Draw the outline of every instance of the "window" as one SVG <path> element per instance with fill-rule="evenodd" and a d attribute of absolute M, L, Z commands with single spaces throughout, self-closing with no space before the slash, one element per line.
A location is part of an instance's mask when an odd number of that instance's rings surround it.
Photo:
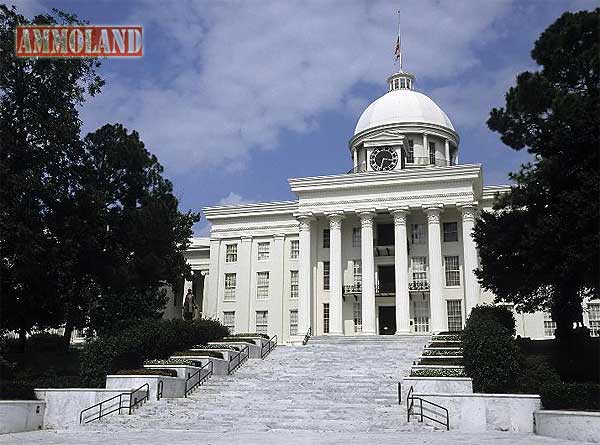
<path fill-rule="evenodd" d="M 298 259 L 299 257 L 299 240 L 293 240 L 291 241 L 290 250 L 290 258 L 293 259 Z"/>
<path fill-rule="evenodd" d="M 443 241 L 446 242 L 458 242 L 457 222 L 446 222 L 448 223 L 443 223 Z"/>
<path fill-rule="evenodd" d="M 290 272 L 290 298 L 293 299 L 297 299 L 298 297 L 298 282 L 299 278 L 297 270 L 293 270 L 291 271 Z"/>
<path fill-rule="evenodd" d="M 408 145 L 406 162 L 409 163 L 414 163 L 414 141 L 412 140 L 408 140 Z"/>
<path fill-rule="evenodd" d="M 436 147 L 435 142 L 429 142 L 429 163 L 431 164 L 435 164 L 436 158 Z"/>
<path fill-rule="evenodd" d="M 223 312 L 223 325 L 229 329 L 230 334 L 234 333 L 235 325 L 235 311 L 227 311 Z"/>
<path fill-rule="evenodd" d="M 233 262 L 237 262 L 237 244 L 227 244 L 226 247 L 226 262 L 229 263 Z"/>
<path fill-rule="evenodd" d="M 268 299 L 269 295 L 269 272 L 257 272 L 257 286 L 256 299 Z"/>
<path fill-rule="evenodd" d="M 359 227 L 354 227 L 352 233 L 352 247 L 356 248 L 360 248 L 361 246 L 361 228 Z"/>
<path fill-rule="evenodd" d="M 547 337 L 554 337 L 554 333 L 556 329 L 556 322 L 554 322 L 549 312 L 544 312 L 544 335 Z"/>
<path fill-rule="evenodd" d="M 362 332 L 362 312 L 361 303 L 359 302 L 354 302 L 353 305 L 353 314 L 354 328 L 354 332 Z"/>
<path fill-rule="evenodd" d="M 236 273 L 225 273 L 225 278 L 224 301 L 235 301 L 236 285 Z"/>
<path fill-rule="evenodd" d="M 323 232 L 323 248 L 330 248 L 330 229 L 324 229 Z"/>
<path fill-rule="evenodd" d="M 411 240 L 412 244 L 423 244 L 425 243 L 426 235 L 426 228 L 425 224 L 411 224 Z"/>
<path fill-rule="evenodd" d="M 460 286 L 460 281 L 459 256 L 445 256 L 444 259 L 445 274 L 446 286 Z"/>
<path fill-rule="evenodd" d="M 329 261 L 325 261 L 324 263 L 323 261 L 323 289 L 325 290 L 329 290 L 330 288 L 330 263 Z"/>
<path fill-rule="evenodd" d="M 259 334 L 267 334 L 268 328 L 268 311 L 256 311 L 256 333 Z"/>
<path fill-rule="evenodd" d="M 462 331 L 462 300 L 447 300 L 448 329 L 450 331 Z"/>
<path fill-rule="evenodd" d="M 600 303 L 588 303 L 588 307 L 589 325 L 591 336 L 597 337 L 600 336 Z"/>
<path fill-rule="evenodd" d="M 362 267 L 361 260 L 354 260 L 353 263 L 353 282 L 354 286 L 359 288 L 359 290 L 362 283 Z"/>
<path fill-rule="evenodd" d="M 412 273 L 412 279 L 414 283 L 421 283 L 427 281 L 426 270 L 426 265 L 427 257 L 411 257 Z"/>
<path fill-rule="evenodd" d="M 292 336 L 297 335 L 298 329 L 298 310 L 290 310 L 290 316 L 289 335 Z"/>
<path fill-rule="evenodd" d="M 329 333 L 329 303 L 323 303 L 323 330 L 324 334 Z"/>
<path fill-rule="evenodd" d="M 261 261 L 267 260 L 269 259 L 270 249 L 270 243 L 268 242 L 259 242 L 258 245 L 258 260 Z"/>

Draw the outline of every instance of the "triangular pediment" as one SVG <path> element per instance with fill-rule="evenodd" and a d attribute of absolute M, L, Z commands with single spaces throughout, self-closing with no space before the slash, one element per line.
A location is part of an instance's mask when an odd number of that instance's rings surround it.
<path fill-rule="evenodd" d="M 401 131 L 390 129 L 386 129 L 372 135 L 364 139 L 363 142 L 365 146 L 380 145 L 400 145 L 405 136 Z"/>

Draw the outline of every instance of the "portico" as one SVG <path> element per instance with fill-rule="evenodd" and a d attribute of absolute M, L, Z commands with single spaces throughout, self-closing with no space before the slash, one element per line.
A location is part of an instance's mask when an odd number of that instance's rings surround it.
<path fill-rule="evenodd" d="M 471 233 L 476 203 L 445 203 L 398 206 L 378 209 L 358 206 L 353 211 L 346 208 L 323 212 L 300 213 L 296 215 L 300 225 L 300 285 L 299 326 L 306 329 L 311 325 L 314 332 L 319 332 L 318 323 L 311 324 L 310 319 L 317 320 L 321 317 L 319 306 L 327 305 L 330 328 L 323 334 L 338 335 L 374 335 L 380 333 L 403 335 L 446 331 L 448 327 L 446 302 L 450 295 L 446 291 L 441 224 L 445 211 L 453 218 L 460 217 L 457 226 L 462 227 L 463 242 L 458 256 L 464 264 L 459 282 L 465 284 L 458 290 L 466 296 L 461 299 L 461 313 L 466 317 L 473 304 L 469 305 L 469 293 L 480 292 L 472 285 L 477 282 L 473 271 L 477 266 L 476 248 Z M 410 255 L 411 243 L 410 223 L 426 219 L 426 246 L 414 246 L 413 249 L 426 249 L 427 259 L 424 275 L 418 269 Z M 318 257 L 310 248 L 320 249 L 318 227 L 328 227 L 329 233 L 329 247 L 322 257 L 324 263 L 328 261 L 328 289 L 322 289 L 321 278 L 314 272 L 320 270 Z M 344 305 L 347 299 L 351 302 L 360 304 L 360 328 L 352 331 L 344 321 Z M 375 235 L 378 225 L 388 225 L 390 218 L 393 222 L 394 236 L 393 245 L 381 245 Z M 393 308 L 395 315 L 395 332 L 382 332 L 380 321 L 381 307 Z M 344 235 L 353 230 L 355 234 L 357 222 L 360 230 L 360 252 L 347 242 L 351 237 Z M 352 256 L 357 256 L 360 263 L 360 279 L 348 265 Z M 393 279 L 388 278 L 390 266 L 393 271 Z"/>

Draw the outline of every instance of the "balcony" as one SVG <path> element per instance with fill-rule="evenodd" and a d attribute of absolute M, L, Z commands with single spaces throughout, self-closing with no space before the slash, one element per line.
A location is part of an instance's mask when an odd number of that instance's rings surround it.
<path fill-rule="evenodd" d="M 343 294 L 347 295 L 348 294 L 358 294 L 362 293 L 362 284 L 359 282 L 351 285 L 344 285 L 343 288 Z"/>
<path fill-rule="evenodd" d="M 429 291 L 430 288 L 429 283 L 427 280 L 421 280 L 417 281 L 414 281 L 409 283 L 409 291 Z"/>
<path fill-rule="evenodd" d="M 395 295 L 395 283 L 393 282 L 381 282 L 376 285 L 375 292 L 376 296 L 390 296 Z"/>

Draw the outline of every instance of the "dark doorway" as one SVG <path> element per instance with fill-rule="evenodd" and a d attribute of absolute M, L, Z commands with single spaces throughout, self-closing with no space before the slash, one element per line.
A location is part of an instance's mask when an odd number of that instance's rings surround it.
<path fill-rule="evenodd" d="M 386 223 L 387 224 L 377 224 L 377 233 L 376 246 L 394 246 L 394 224 L 390 224 Z"/>
<path fill-rule="evenodd" d="M 395 291 L 395 266 L 393 265 L 378 266 L 378 290 L 379 294 L 386 294 L 388 293 L 393 294 Z"/>
<path fill-rule="evenodd" d="M 396 331 L 396 327 L 395 306 L 379 306 L 379 335 L 394 335 Z"/>

